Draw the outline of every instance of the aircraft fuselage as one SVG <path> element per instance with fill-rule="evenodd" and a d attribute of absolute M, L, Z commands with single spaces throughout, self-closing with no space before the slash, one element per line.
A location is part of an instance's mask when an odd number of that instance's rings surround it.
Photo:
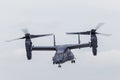
<path fill-rule="evenodd" d="M 62 50 L 58 49 L 55 54 L 53 58 L 53 64 L 61 64 L 68 61 L 71 61 L 76 58 L 74 56 L 70 49 Z"/>

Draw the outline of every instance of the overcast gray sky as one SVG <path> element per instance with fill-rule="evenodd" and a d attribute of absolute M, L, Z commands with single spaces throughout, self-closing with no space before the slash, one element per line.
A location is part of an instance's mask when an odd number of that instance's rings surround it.
<path fill-rule="evenodd" d="M 120 80 L 120 47 L 119 43 L 120 39 L 119 37 L 120 31 L 120 1 L 118 0 L 58 0 L 60 1 L 54 0 L 18 0 L 20 1 L 14 0 L 1 0 L 0 3 L 0 38 L 1 36 L 0 45 L 0 79 L 3 80 L 57 80 L 112 80 Z M 20 29 L 27 28 L 28 28 L 30 32 L 35 34 L 54 33 L 56 34 L 56 40 L 57 44 L 72 44 L 77 43 L 77 36 L 75 36 L 65 35 L 65 32 L 85 31 L 90 29 L 95 28 L 96 25 L 102 22 L 106 23 L 97 31 L 99 32 L 112 34 L 112 36 L 110 37 L 106 37 L 98 35 L 99 46 L 98 49 L 98 56 L 96 57 L 93 56 L 91 50 L 89 48 L 77 50 L 72 50 L 74 53 L 77 59 L 76 60 L 76 64 L 72 64 L 69 62 L 63 64 L 61 69 L 58 68 L 57 65 L 53 65 L 52 62 L 52 58 L 55 52 L 44 51 L 38 52 L 33 52 L 33 58 L 31 61 L 27 61 L 26 56 L 24 45 L 24 40 L 7 43 L 4 41 L 24 36 Z M 33 42 L 34 45 L 53 45 L 53 41 L 52 37 L 46 37 L 42 38 L 34 39 Z M 88 36 L 81 36 L 82 40 L 82 42 L 88 42 L 90 37 Z"/>

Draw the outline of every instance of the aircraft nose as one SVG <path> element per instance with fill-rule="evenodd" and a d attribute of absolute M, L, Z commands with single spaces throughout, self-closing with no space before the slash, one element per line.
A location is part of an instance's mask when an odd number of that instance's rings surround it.
<path fill-rule="evenodd" d="M 53 58 L 53 62 L 57 63 L 61 63 L 62 62 L 62 58 L 58 57 L 59 58 L 55 57 Z"/>

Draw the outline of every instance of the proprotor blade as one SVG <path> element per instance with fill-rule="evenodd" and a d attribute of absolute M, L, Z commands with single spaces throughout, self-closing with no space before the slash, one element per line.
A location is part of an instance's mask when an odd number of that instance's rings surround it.
<path fill-rule="evenodd" d="M 96 30 L 97 30 L 103 25 L 105 24 L 103 23 L 99 23 L 96 27 L 95 29 L 91 29 L 90 31 L 80 32 L 71 32 L 66 34 L 77 34 L 86 35 L 97 34 Z"/>
<path fill-rule="evenodd" d="M 25 39 L 25 37 L 20 37 L 22 38 L 19 38 L 11 40 L 7 40 L 6 42 L 9 42 L 22 39 Z"/>
<path fill-rule="evenodd" d="M 95 30 L 98 30 L 101 26 L 105 24 L 106 23 L 100 23 L 96 26 Z"/>
<path fill-rule="evenodd" d="M 80 34 L 80 32 L 68 32 L 70 33 L 65 33 L 68 34 Z"/>
<path fill-rule="evenodd" d="M 104 36 L 111 36 L 113 34 L 109 34 L 101 33 L 96 33 Z"/>
<path fill-rule="evenodd" d="M 40 37 L 49 36 L 53 34 L 45 34 L 41 35 L 30 35 L 31 40 L 32 38 L 36 38 Z M 25 36 L 23 37 L 11 40 L 5 41 L 8 42 L 9 42 L 17 40 L 24 39 L 27 37 Z"/>
<path fill-rule="evenodd" d="M 90 35 L 90 31 L 87 31 L 83 32 L 75 32 L 65 33 L 68 34 L 74 34 L 72 35 L 77 34 L 88 35 Z"/>
<path fill-rule="evenodd" d="M 24 35 L 25 34 L 29 33 L 28 29 L 26 28 L 21 30 L 23 31 Z"/>
<path fill-rule="evenodd" d="M 30 35 L 31 38 L 35 38 L 39 37 L 50 36 L 54 34 L 44 34 L 42 35 Z"/>

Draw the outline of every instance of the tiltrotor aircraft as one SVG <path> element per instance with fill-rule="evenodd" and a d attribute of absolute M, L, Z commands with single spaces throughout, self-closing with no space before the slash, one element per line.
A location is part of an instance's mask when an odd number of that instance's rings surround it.
<path fill-rule="evenodd" d="M 25 34 L 25 36 L 17 39 L 13 39 L 16 40 L 21 39 L 25 39 L 25 45 L 26 49 L 27 59 L 30 60 L 32 59 L 32 51 L 41 51 L 43 50 L 48 51 L 46 50 L 52 51 L 56 51 L 56 52 L 52 59 L 53 60 L 53 64 L 58 64 L 58 67 L 61 67 L 61 64 L 67 62 L 67 61 L 71 61 L 71 63 L 75 63 L 75 57 L 71 50 L 73 49 L 77 49 L 82 48 L 91 47 L 92 49 L 93 55 L 96 56 L 97 54 L 97 46 L 98 48 L 97 42 L 97 38 L 96 34 L 100 34 L 102 33 L 97 33 L 96 31 L 99 27 L 103 25 L 104 24 L 100 24 L 95 28 L 97 29 L 93 29 L 90 31 L 82 32 L 78 32 L 66 33 L 69 34 L 77 34 L 78 36 L 78 44 L 70 44 L 60 45 L 56 45 L 55 36 L 54 34 L 50 34 L 38 35 L 34 35 L 30 34 L 27 30 L 23 30 Z M 49 35 L 53 35 L 54 43 L 54 45 L 52 46 L 33 46 L 32 43 L 31 39 L 39 37 L 47 36 L 51 36 Z M 80 36 L 79 36 L 80 34 L 85 35 L 91 35 L 91 41 L 87 43 L 82 43 L 81 45 L 80 40 Z M 105 34 L 103 35 L 107 35 L 109 34 Z"/>

